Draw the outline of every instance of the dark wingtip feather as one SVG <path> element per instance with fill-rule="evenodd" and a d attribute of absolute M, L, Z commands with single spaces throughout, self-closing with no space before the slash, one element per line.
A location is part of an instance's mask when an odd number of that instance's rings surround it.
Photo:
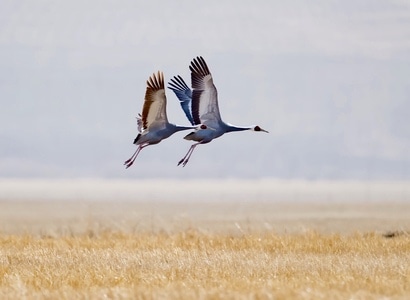
<path fill-rule="evenodd" d="M 182 78 L 181 76 L 177 75 L 170 79 L 170 82 L 168 82 L 168 88 L 175 91 L 182 91 L 189 90 L 189 88 L 188 86 Z"/>
<path fill-rule="evenodd" d="M 211 74 L 207 65 L 203 57 L 202 56 L 198 56 L 192 60 L 189 69 L 190 67 L 191 72 L 194 72 L 204 77 Z"/>
<path fill-rule="evenodd" d="M 164 87 L 164 79 L 163 72 L 159 71 L 157 73 L 153 73 L 149 78 L 147 81 L 147 85 L 148 87 L 156 90 L 163 89 Z"/>
<path fill-rule="evenodd" d="M 197 89 L 202 89 L 204 88 L 203 83 L 203 78 L 208 75 L 212 75 L 211 74 L 207 65 L 205 61 L 202 56 L 198 56 L 191 61 L 191 65 L 189 66 L 191 73 L 191 82 L 192 88 Z"/>

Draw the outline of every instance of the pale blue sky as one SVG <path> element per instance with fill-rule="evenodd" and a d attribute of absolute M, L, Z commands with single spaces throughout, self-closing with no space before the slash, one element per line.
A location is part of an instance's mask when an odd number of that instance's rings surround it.
<path fill-rule="evenodd" d="M 0 138 L 0 177 L 99 177 L 122 178 L 160 177 L 175 178 L 266 177 L 318 179 L 410 179 L 410 173 L 410 18 L 410 1 L 315 1 L 314 5 L 303 1 L 242 1 L 239 5 L 232 1 L 177 1 L 173 3 L 162 1 L 3 1 L 0 13 Z M 269 135 L 246 132 L 229 134 L 196 149 L 186 168 L 175 167 L 192 143 L 182 139 L 185 133 L 179 133 L 155 146 L 144 149 L 133 166 L 126 171 L 121 164 L 136 150 L 132 142 L 136 135 L 136 117 L 142 106 L 146 79 L 157 70 L 163 70 L 167 80 L 177 73 L 189 80 L 189 61 L 199 54 L 206 59 L 218 89 L 221 114 L 225 120 L 236 125 L 258 125 L 269 130 Z M 188 124 L 174 95 L 168 90 L 168 116 L 171 122 Z"/>

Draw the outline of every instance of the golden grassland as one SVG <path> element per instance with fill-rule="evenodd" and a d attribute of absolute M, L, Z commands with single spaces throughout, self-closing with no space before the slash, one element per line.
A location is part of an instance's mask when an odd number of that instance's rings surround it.
<path fill-rule="evenodd" d="M 263 201 L 207 201 L 78 201 L 28 201 L 0 200 L 0 299 L 410 299 L 410 201 L 395 202 L 390 193 L 386 193 L 386 201 L 360 201 L 360 197 L 340 202 L 325 200 L 315 202 Z"/>
<path fill-rule="evenodd" d="M 80 234 L 45 235 L 0 233 L 0 299 L 210 299 L 410 299 L 410 236 L 405 232 L 384 235 L 377 233 L 362 233 L 336 234 L 311 231 L 296 233 L 254 232 L 239 234 L 204 232 L 193 228 L 175 232 L 127 232 L 113 230 L 91 231 Z"/>

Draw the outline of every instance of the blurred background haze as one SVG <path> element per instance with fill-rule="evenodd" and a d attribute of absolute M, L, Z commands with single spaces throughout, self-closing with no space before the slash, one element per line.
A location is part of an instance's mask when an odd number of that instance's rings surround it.
<path fill-rule="evenodd" d="M 410 2 L 401 0 L 379 1 L 250 1 L 95 1 L 50 1 L 4 0 L 0 12 L 0 178 L 81 178 L 85 177 L 114 179 L 163 178 L 270 178 L 320 180 L 410 180 Z M 142 107 L 147 78 L 158 70 L 164 70 L 166 81 L 178 73 L 190 82 L 189 63 L 200 54 L 207 62 L 217 85 L 222 119 L 236 125 L 258 125 L 270 131 L 269 135 L 247 132 L 228 134 L 196 149 L 188 165 L 184 168 L 175 166 L 192 144 L 182 138 L 188 132 L 180 132 L 157 145 L 144 149 L 133 166 L 126 171 L 122 163 L 136 150 L 132 143 L 137 133 L 136 118 Z M 173 92 L 167 90 L 169 121 L 183 125 L 188 123 Z"/>

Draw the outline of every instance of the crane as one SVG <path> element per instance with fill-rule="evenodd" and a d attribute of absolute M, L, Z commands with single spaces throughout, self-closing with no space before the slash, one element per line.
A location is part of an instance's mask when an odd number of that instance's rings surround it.
<path fill-rule="evenodd" d="M 192 129 L 199 130 L 206 129 L 206 126 L 202 124 L 196 124 L 192 126 L 180 126 L 168 122 L 166 110 L 166 97 L 164 85 L 164 77 L 162 72 L 158 71 L 157 74 L 153 73 L 153 75 L 148 78 L 144 102 L 142 112 L 137 118 L 138 134 L 133 143 L 138 146 L 138 147 L 132 156 L 123 163 L 128 168 L 133 164 L 136 158 L 142 149 L 150 145 L 158 144 L 164 139 L 179 131 Z M 182 101 L 181 106 L 185 105 Z"/>
<path fill-rule="evenodd" d="M 206 126 L 203 130 L 199 130 L 189 133 L 183 139 L 197 141 L 189 149 L 185 156 L 178 162 L 178 166 L 180 165 L 185 166 L 188 162 L 196 146 L 208 143 L 226 133 L 231 132 L 243 131 L 248 130 L 258 132 L 269 132 L 258 126 L 239 127 L 223 122 L 219 111 L 217 90 L 213 82 L 213 78 L 203 57 L 200 56 L 193 59 L 190 64 L 192 91 L 180 76 L 175 76 L 170 80 L 168 88 L 174 91 L 179 100 L 184 111 L 192 125 L 202 124 Z"/>

